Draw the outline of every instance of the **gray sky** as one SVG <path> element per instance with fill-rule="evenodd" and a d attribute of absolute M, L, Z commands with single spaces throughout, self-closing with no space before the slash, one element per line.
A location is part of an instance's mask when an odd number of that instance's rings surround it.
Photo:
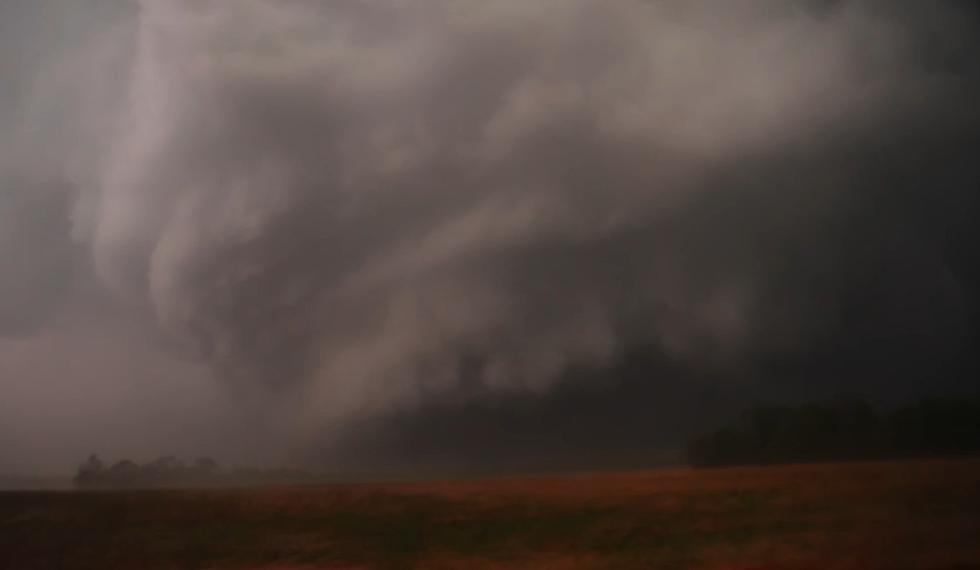
<path fill-rule="evenodd" d="M 977 318 L 976 238 L 978 121 L 977 11 L 968 2 L 778 1 L 435 0 L 423 3 L 369 1 L 14 1 L 0 5 L 0 451 L 0 471 L 64 471 L 92 450 L 110 457 L 212 454 L 226 461 L 413 461 L 412 448 L 444 465 L 470 461 L 465 449 L 507 449 L 508 425 L 533 435 L 523 455 L 551 448 L 569 423 L 584 417 L 575 453 L 619 442 L 623 455 L 676 446 L 699 408 L 725 412 L 713 399 L 805 397 L 849 391 L 887 402 L 935 390 L 972 389 Z M 623 364 L 641 352 L 642 375 Z"/>

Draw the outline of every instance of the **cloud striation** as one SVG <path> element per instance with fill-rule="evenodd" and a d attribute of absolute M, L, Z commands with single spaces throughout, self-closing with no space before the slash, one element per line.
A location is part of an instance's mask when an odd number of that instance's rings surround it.
<path fill-rule="evenodd" d="M 973 165 L 980 129 L 977 12 L 967 2 L 537 0 L 478 1 L 144 0 L 138 3 L 94 3 L 103 11 L 78 51 L 49 58 L 31 78 L 28 100 L 9 116 L 13 136 L 1 138 L 0 334 L 22 338 L 56 322 L 96 291 L 153 331 L 151 342 L 177 359 L 199 363 L 231 390 L 278 408 L 297 432 L 318 434 L 369 417 L 526 395 L 544 399 L 563 390 L 573 371 L 613 369 L 633 349 L 647 346 L 684 370 L 744 370 L 786 358 L 837 362 L 852 348 L 900 336 L 942 362 L 955 362 L 976 343 L 977 276 L 970 246 L 980 168 Z"/>

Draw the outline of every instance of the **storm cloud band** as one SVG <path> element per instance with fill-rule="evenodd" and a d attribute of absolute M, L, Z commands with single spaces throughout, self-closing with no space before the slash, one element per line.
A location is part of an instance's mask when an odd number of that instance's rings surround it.
<path fill-rule="evenodd" d="M 176 354 L 201 360 L 230 385 L 265 394 L 287 393 L 303 402 L 295 416 L 312 425 L 501 394 L 547 394 L 573 369 L 610 367 L 637 346 L 651 346 L 698 370 L 749 366 L 758 358 L 840 347 L 910 331 L 953 355 L 975 342 L 977 285 L 969 256 L 979 170 L 971 161 L 978 144 L 976 11 L 967 3 L 583 0 L 382 2 L 144 0 L 124 13 L 96 46 L 70 59 L 38 85 L 79 77 L 89 96 L 64 107 L 73 121 L 38 130 L 27 119 L 31 161 L 10 158 L 19 144 L 4 140 L 4 206 L 13 212 L 0 237 L 3 265 L 0 331 L 23 331 L 51 315 L 63 276 L 83 265 L 124 305 L 153 322 Z M 69 123 L 72 146 L 50 150 L 44 142 Z M 41 253 L 27 268 L 16 254 L 26 240 Z M 37 211 L 66 220 L 63 225 L 18 214 Z M 57 190 L 33 190 L 51 177 Z"/>

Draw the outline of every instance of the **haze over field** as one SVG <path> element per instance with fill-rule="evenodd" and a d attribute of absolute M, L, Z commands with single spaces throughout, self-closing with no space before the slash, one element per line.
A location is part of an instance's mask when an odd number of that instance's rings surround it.
<path fill-rule="evenodd" d="M 719 423 L 745 402 L 857 394 L 888 405 L 928 393 L 977 393 L 978 310 L 977 225 L 980 190 L 980 9 L 969 1 L 665 0 L 434 0 L 423 2 L 361 0 L 5 0 L 0 6 L 0 472 L 65 472 L 92 451 L 142 460 L 166 453 L 217 456 L 224 461 L 324 465 L 341 470 L 569 466 L 655 461 L 694 430 Z"/>

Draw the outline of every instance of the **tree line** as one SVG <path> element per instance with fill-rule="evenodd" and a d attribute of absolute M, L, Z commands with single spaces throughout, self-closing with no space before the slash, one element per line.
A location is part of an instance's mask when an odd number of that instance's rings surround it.
<path fill-rule="evenodd" d="M 189 487 L 229 485 L 259 485 L 315 482 L 316 475 L 303 471 L 287 469 L 263 469 L 240 467 L 228 470 L 221 468 L 216 461 L 208 457 L 201 457 L 189 463 L 173 456 L 166 456 L 141 465 L 127 458 L 107 466 L 97 454 L 92 454 L 79 467 L 73 480 L 76 487 L 83 489 L 108 489 L 174 487 Z"/>
<path fill-rule="evenodd" d="M 759 406 L 746 410 L 735 422 L 691 440 L 687 447 L 688 462 L 694 467 L 823 461 L 858 460 L 980 454 L 980 399 L 962 399 L 927 398 L 902 408 L 880 412 L 863 400 L 840 400 L 825 404 L 793 406 Z"/>
<path fill-rule="evenodd" d="M 165 456 L 142 465 L 127 459 L 121 460 L 108 467 L 97 454 L 92 454 L 80 466 L 74 478 L 75 486 L 82 488 L 110 488 L 162 486 L 197 483 L 205 483 L 215 477 L 218 471 L 218 465 L 214 460 L 206 457 L 200 458 L 189 464 L 173 456 Z"/>

